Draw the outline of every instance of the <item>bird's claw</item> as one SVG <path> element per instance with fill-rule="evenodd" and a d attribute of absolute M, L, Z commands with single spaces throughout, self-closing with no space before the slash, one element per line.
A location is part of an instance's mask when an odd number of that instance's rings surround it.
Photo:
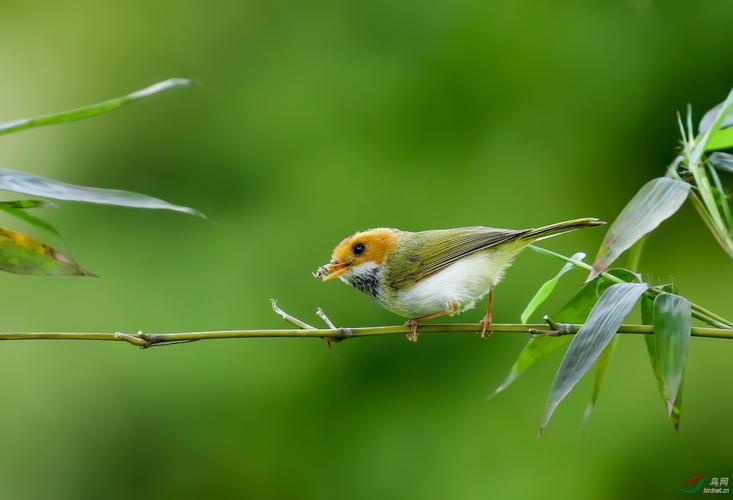
<path fill-rule="evenodd" d="M 415 320 L 410 320 L 405 323 L 405 326 L 410 326 L 410 332 L 406 334 L 407 339 L 412 342 L 418 342 L 418 334 L 419 336 L 418 330 L 419 322 Z"/>
<path fill-rule="evenodd" d="M 480 322 L 481 328 L 481 332 L 480 334 L 481 338 L 487 338 L 493 333 L 491 329 L 492 321 L 492 317 L 484 317 Z"/>

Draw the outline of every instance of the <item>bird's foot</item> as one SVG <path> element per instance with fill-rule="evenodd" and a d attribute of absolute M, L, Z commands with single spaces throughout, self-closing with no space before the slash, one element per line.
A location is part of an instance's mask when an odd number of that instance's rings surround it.
<path fill-rule="evenodd" d="M 492 320 L 492 316 L 486 316 L 480 321 L 481 329 L 481 338 L 485 338 L 489 337 L 492 333 L 491 328 Z"/>
<path fill-rule="evenodd" d="M 406 335 L 408 340 L 412 342 L 418 342 L 418 331 L 419 321 L 415 319 L 411 319 L 404 324 L 410 327 L 410 332 Z"/>
<path fill-rule="evenodd" d="M 480 321 L 481 327 L 481 338 L 486 338 L 490 336 L 492 332 L 490 328 L 492 323 L 493 317 L 493 307 L 494 293 L 493 288 L 488 292 L 487 305 L 487 309 L 484 318 Z"/>

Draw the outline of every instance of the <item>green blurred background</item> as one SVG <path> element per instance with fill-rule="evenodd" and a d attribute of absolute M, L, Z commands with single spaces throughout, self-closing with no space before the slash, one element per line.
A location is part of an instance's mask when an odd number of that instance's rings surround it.
<path fill-rule="evenodd" d="M 45 113 L 113 97 L 172 76 L 196 79 L 198 87 L 166 94 L 100 118 L 1 138 L 0 165 L 83 184 L 136 190 L 204 210 L 214 224 L 177 214 L 69 204 L 44 212 L 62 232 L 75 258 L 101 279 L 3 276 L 2 330 L 157 331 L 283 327 L 267 301 L 276 297 L 287 311 L 313 322 L 319 305 L 341 326 L 394 324 L 398 319 L 354 290 L 337 283 L 321 284 L 310 275 L 342 237 L 366 227 L 390 226 L 413 230 L 468 225 L 535 226 L 584 215 L 612 219 L 645 181 L 662 173 L 679 142 L 674 113 L 692 103 L 696 118 L 723 98 L 733 84 L 729 34 L 733 3 L 724 1 L 397 2 L 131 1 L 36 2 L 4 0 L 0 17 L 0 121 Z M 334 354 L 318 340 L 225 340 L 139 351 L 126 344 L 79 342 L 8 342 L 0 350 L 0 497 L 13 499 L 240 498 L 437 498 L 670 498 L 691 475 L 733 476 L 730 371 L 733 343 L 695 338 L 690 347 L 681 432 L 676 436 L 665 414 L 641 338 L 622 337 L 594 417 L 583 436 L 578 427 L 591 387 L 586 379 L 560 408 L 542 440 L 535 436 L 560 353 L 543 362 L 502 395 L 488 402 L 483 397 L 502 380 L 526 339 L 522 335 L 498 334 L 485 342 L 472 335 L 426 335 L 415 345 L 400 337 L 355 340 L 334 346 L 348 381 L 347 389 Z M 730 318 L 733 266 L 688 206 L 649 240 L 641 269 L 657 282 L 675 281 L 687 296 Z M 525 302 L 560 263 L 531 252 L 519 258 L 497 293 L 496 321 L 517 322 Z M 604 231 L 585 230 L 545 243 L 561 252 L 595 252 Z M 575 271 L 541 312 L 552 312 L 579 287 L 586 275 Z M 477 321 L 482 312 L 476 309 L 458 321 Z"/>

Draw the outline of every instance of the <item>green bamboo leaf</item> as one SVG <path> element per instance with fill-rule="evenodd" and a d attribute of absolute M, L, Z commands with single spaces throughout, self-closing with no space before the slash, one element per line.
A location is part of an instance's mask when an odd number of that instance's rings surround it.
<path fill-rule="evenodd" d="M 58 230 L 50 223 L 36 216 L 29 214 L 26 210 L 33 208 L 56 207 L 54 203 L 42 200 L 16 200 L 12 201 L 0 201 L 0 210 L 4 211 L 10 215 L 38 228 L 46 231 L 60 238 Z"/>
<path fill-rule="evenodd" d="M 40 200 L 36 200 L 29 199 L 25 200 L 0 201 L 0 209 L 4 210 L 13 209 L 23 209 L 42 208 L 55 206 L 56 205 L 48 201 Z"/>
<path fill-rule="evenodd" d="M 19 219 L 33 226 L 46 231 L 60 238 L 61 236 L 57 229 L 52 224 L 41 218 L 29 213 L 25 210 L 12 208 L 1 208 L 0 208 L 10 215 Z"/>
<path fill-rule="evenodd" d="M 530 338 L 521 352 L 504 380 L 487 398 L 491 398 L 506 389 L 520 376 L 530 368 L 538 361 L 560 348 L 568 345 L 572 339 L 572 335 L 558 336 L 549 336 L 545 335 Z M 585 284 L 567 304 L 552 316 L 558 322 L 575 324 L 584 322 L 600 297 L 613 283 L 602 276 Z M 634 273 L 625 269 L 615 268 L 607 272 L 612 275 L 629 282 L 638 281 L 638 276 Z"/>
<path fill-rule="evenodd" d="M 72 275 L 91 276 L 95 275 L 82 269 L 77 263 L 49 246 L 39 242 L 24 234 L 0 227 L 0 270 L 19 274 L 42 275 Z"/>
<path fill-rule="evenodd" d="M 28 195 L 60 200 L 150 209 L 164 209 L 186 213 L 200 217 L 206 218 L 201 212 L 192 208 L 172 204 L 160 199 L 137 193 L 113 189 L 107 189 L 75 185 L 15 170 L 0 168 L 0 189 Z"/>
<path fill-rule="evenodd" d="M 664 177 L 654 179 L 643 186 L 621 212 L 617 218 L 611 225 L 603 241 L 593 264 L 593 268 L 588 279 L 593 279 L 606 269 L 619 255 L 629 248 L 642 237 L 656 228 L 659 224 L 672 215 L 679 209 L 687 197 L 691 186 L 685 182 Z"/>
<path fill-rule="evenodd" d="M 529 318 L 536 310 L 552 293 L 556 287 L 562 275 L 566 273 L 575 267 L 574 264 L 566 263 L 554 277 L 546 282 L 538 289 L 521 314 L 521 322 L 526 324 Z M 570 259 L 581 261 L 586 257 L 585 253 L 579 252 L 572 255 Z"/>
<path fill-rule="evenodd" d="M 665 391 L 661 376 L 657 366 L 655 335 L 645 335 L 644 337 L 651 365 L 657 384 L 659 392 L 663 400 L 667 403 L 665 395 Z M 654 298 L 644 295 L 641 301 L 642 323 L 649 325 L 654 325 L 653 308 Z M 673 407 L 671 418 L 675 430 L 679 430 L 681 415 L 682 393 L 682 389 L 684 385 L 684 372 L 682 378 Z M 664 291 L 670 293 L 676 293 L 677 291 L 673 285 L 666 285 L 659 287 Z"/>
<path fill-rule="evenodd" d="M 594 381 L 591 399 L 585 410 L 581 427 L 583 430 L 587 425 L 591 416 L 607 374 L 611 358 L 615 349 L 619 337 L 615 336 L 602 352 L 599 357 L 596 363 L 596 375 Z"/>
<path fill-rule="evenodd" d="M 640 283 L 613 284 L 601 297 L 592 310 L 584 325 L 573 338 L 559 369 L 548 399 L 547 408 L 540 429 L 542 433 L 560 402 L 565 398 L 596 360 L 611 340 L 623 321 L 640 297 L 648 288 L 646 284 Z"/>
<path fill-rule="evenodd" d="M 79 120 L 110 112 L 130 104 L 136 101 L 176 87 L 189 86 L 192 82 L 186 79 L 172 78 L 152 85 L 127 95 L 102 102 L 63 112 L 46 115 L 40 117 L 20 119 L 0 124 L 0 135 L 8 134 L 31 128 Z"/>
<path fill-rule="evenodd" d="M 705 151 L 712 151 L 733 148 L 733 128 L 726 128 L 724 129 L 718 130 L 715 134 L 710 137 L 706 144 Z"/>
<path fill-rule="evenodd" d="M 678 295 L 663 293 L 655 298 L 653 307 L 654 315 L 656 371 L 661 380 L 669 415 L 672 415 L 674 403 L 682 377 L 687 354 L 688 344 L 691 328 L 691 308 L 688 300 Z"/>

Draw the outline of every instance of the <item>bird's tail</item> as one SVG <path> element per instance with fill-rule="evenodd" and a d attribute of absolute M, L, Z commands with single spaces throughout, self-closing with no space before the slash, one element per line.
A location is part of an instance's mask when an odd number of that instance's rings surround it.
<path fill-rule="evenodd" d="M 580 228 L 597 226 L 605 224 L 606 222 L 596 218 L 580 218 L 566 221 L 528 230 L 519 236 L 519 240 L 530 242 L 539 240 L 554 236 Z"/>

